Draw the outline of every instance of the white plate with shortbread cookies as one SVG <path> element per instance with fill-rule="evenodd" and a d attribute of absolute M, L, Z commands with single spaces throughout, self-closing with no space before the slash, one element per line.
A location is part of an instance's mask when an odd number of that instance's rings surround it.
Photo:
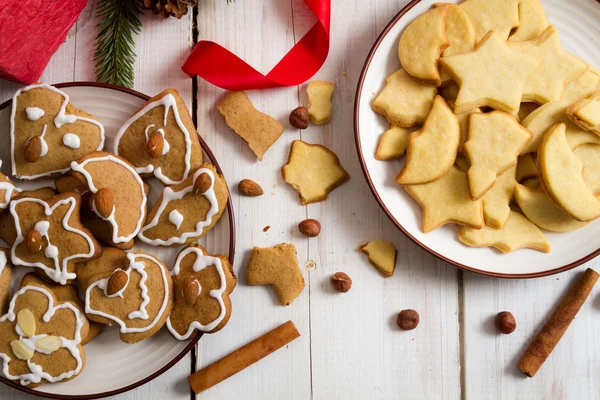
<path fill-rule="evenodd" d="M 124 232 L 128 228 L 124 222 L 125 215 L 118 222 L 118 233 L 114 220 L 119 218 L 118 196 L 127 196 L 127 193 L 121 193 L 118 185 L 111 189 L 114 196 L 114 205 L 105 212 L 104 220 L 113 224 L 112 237 L 110 235 L 102 240 L 115 240 L 115 245 L 127 247 L 127 243 L 133 243 L 133 238 L 141 229 L 147 229 L 143 240 L 136 240 L 132 251 L 142 250 L 145 254 L 131 252 L 127 253 L 113 247 L 112 252 L 106 251 L 106 244 L 103 244 L 105 250 L 102 257 L 108 256 L 108 258 L 97 258 L 94 263 L 85 264 L 87 285 L 87 290 L 82 286 L 79 301 L 82 301 L 82 294 L 86 300 L 86 315 L 96 314 L 112 325 L 105 325 L 98 335 L 82 348 L 85 350 L 85 366 L 82 368 L 77 364 L 78 367 L 58 377 L 51 372 L 42 371 L 44 368 L 51 368 L 52 371 L 61 371 L 60 366 L 55 369 L 50 358 L 40 361 L 42 358 L 26 358 L 31 373 L 20 375 L 22 383 L 18 379 L 11 380 L 2 377 L 0 372 L 0 379 L 4 383 L 31 394 L 52 398 L 103 398 L 111 395 L 122 393 L 152 380 L 174 365 L 193 349 L 201 335 L 194 329 L 206 328 L 203 332 L 211 332 L 220 329 L 229 318 L 229 312 L 223 312 L 215 322 L 202 326 L 197 321 L 183 327 L 183 332 L 176 327 L 177 322 L 165 314 L 166 307 L 176 307 L 181 298 L 177 293 L 177 280 L 183 278 L 176 275 L 185 269 L 196 271 L 196 261 L 201 261 L 208 270 L 213 265 L 218 269 L 230 263 L 224 258 L 210 257 L 203 250 L 211 254 L 222 254 L 229 258 L 229 261 L 234 262 L 235 232 L 231 200 L 224 200 L 222 205 L 218 190 L 213 188 L 222 185 L 221 192 L 228 192 L 223 179 L 220 175 L 221 171 L 216 159 L 200 136 L 199 141 L 185 140 L 188 145 L 185 151 L 173 142 L 173 131 L 168 131 L 167 114 L 169 114 L 169 109 L 174 110 L 177 126 L 189 130 L 195 135 L 191 118 L 178 112 L 183 107 L 179 97 L 170 95 L 168 90 L 159 100 L 128 89 L 94 82 L 76 82 L 57 85 L 58 93 L 69 95 L 67 100 L 80 109 L 93 115 L 104 127 L 104 146 L 94 142 L 92 145 L 96 151 L 96 147 L 103 147 L 104 151 L 113 152 L 113 144 L 120 129 L 124 137 L 129 134 L 123 126 L 128 121 L 135 125 L 136 121 L 134 113 L 137 111 L 141 118 L 151 118 L 150 114 L 142 115 L 145 110 L 139 108 L 146 105 L 146 109 L 152 111 L 153 99 L 158 104 L 164 105 L 164 126 L 159 129 L 163 117 L 160 117 L 159 126 L 146 126 L 146 138 L 149 144 L 150 138 L 163 139 L 155 159 L 159 161 L 161 156 L 172 155 L 175 159 L 184 154 L 187 160 L 190 153 L 192 157 L 203 158 L 203 167 L 193 172 L 197 167 L 189 171 L 186 168 L 186 175 L 176 178 L 172 169 L 168 167 L 176 161 L 168 160 L 159 168 L 144 167 L 147 172 L 155 175 L 143 182 L 129 163 L 124 162 L 107 165 L 98 164 L 96 169 L 90 167 L 92 162 L 106 162 L 117 158 L 109 153 L 91 153 L 71 165 L 71 176 L 74 176 L 74 170 L 80 171 L 84 183 L 87 178 L 90 191 L 97 190 L 89 201 L 89 208 L 101 216 L 103 205 L 98 196 L 101 190 L 105 190 L 106 186 L 102 186 L 102 189 L 94 188 L 94 182 L 96 183 L 102 178 L 97 176 L 104 170 L 125 171 L 124 179 L 118 181 L 123 188 L 131 187 L 146 193 L 147 198 L 147 212 L 157 216 L 150 223 L 144 222 L 144 212 L 135 211 L 143 207 L 144 203 L 136 203 L 127 209 L 130 214 L 135 214 L 134 222 L 138 219 L 144 223 L 138 223 L 133 232 Z M 51 328 L 52 321 L 47 325 L 38 320 L 37 331 L 22 314 L 24 311 L 31 315 L 28 309 L 23 309 L 26 296 L 21 300 L 11 302 L 11 307 L 1 301 L 6 300 L 4 296 L 0 296 L 0 308 L 8 308 L 9 311 L 5 316 L 10 314 L 14 303 L 21 309 L 12 318 L 16 324 L 18 342 L 12 347 L 12 353 L 0 354 L 0 364 L 7 360 L 6 354 L 23 359 L 19 354 L 27 353 L 26 347 L 32 347 L 35 355 L 39 351 L 40 357 L 44 354 L 66 354 L 65 351 L 68 350 L 75 356 L 77 352 L 76 346 L 79 339 L 77 336 L 68 340 L 62 337 L 63 335 L 53 331 L 45 332 L 44 330 L 58 329 Z M 78 113 L 76 118 L 73 110 L 68 107 L 58 112 L 55 123 L 61 118 L 64 126 L 72 126 L 63 132 L 58 132 L 63 137 L 53 137 L 45 127 L 41 135 L 41 142 L 46 145 L 37 148 L 37 158 L 77 149 L 84 146 L 85 134 L 90 134 L 74 123 L 76 119 L 89 121 L 85 113 Z M 201 172 L 210 177 L 208 189 L 203 188 L 201 194 L 210 201 L 208 217 L 202 224 L 199 222 L 195 226 L 196 232 L 179 235 L 170 233 L 165 237 L 165 232 L 188 232 L 183 229 L 192 222 L 187 219 L 193 218 L 193 209 L 177 209 L 182 212 L 173 210 L 171 215 L 177 218 L 162 218 L 163 208 L 168 207 L 168 204 L 163 207 L 163 203 L 168 203 L 171 199 L 184 201 L 190 197 L 184 197 L 191 191 L 195 195 L 198 194 L 196 183 L 201 180 L 196 178 Z M 46 186 L 55 187 L 55 179 L 43 179 L 33 181 L 14 179 L 13 168 L 11 168 L 11 159 L 8 155 L 10 147 L 11 101 L 0 106 L 0 148 L 3 155 L 2 173 L 10 178 L 21 191 L 41 188 Z M 33 269 L 21 266 L 12 266 L 12 284 L 10 294 L 14 300 L 20 294 L 37 293 L 43 299 L 52 297 L 47 293 L 52 292 L 57 302 L 66 298 L 64 295 L 59 296 L 58 291 L 50 288 L 48 291 L 33 287 L 43 281 L 32 273 Z M 60 237 L 52 236 L 54 231 L 49 233 L 48 226 L 53 222 L 36 223 L 35 227 L 42 234 L 45 257 L 58 259 L 57 254 L 62 251 Z M 137 310 L 137 295 L 133 297 L 128 294 L 131 291 L 137 293 L 141 289 L 141 297 L 145 300 L 139 305 L 139 311 L 132 312 L 129 316 L 121 317 L 116 313 L 120 310 L 128 312 L 122 302 L 115 306 L 120 309 L 115 311 L 103 296 L 114 297 L 115 303 L 120 297 L 126 305 L 131 300 L 136 304 L 133 309 Z M 182 246 L 195 240 L 215 223 L 214 219 L 209 227 L 211 215 L 222 212 L 222 219 L 199 241 L 205 249 L 199 247 L 188 247 L 187 253 L 183 252 L 178 256 L 183 248 Z M 69 280 L 73 271 L 64 267 L 59 270 L 58 266 L 55 272 L 53 269 L 36 271 L 42 275 L 44 271 L 53 281 Z M 44 115 L 44 108 L 48 114 L 52 108 L 48 103 L 39 103 L 39 107 L 27 107 L 27 120 L 36 121 Z M 159 283 L 161 273 L 165 282 L 167 281 L 167 275 L 173 275 L 173 295 L 167 304 L 168 292 L 166 283 L 162 286 Z M 42 376 L 43 380 L 56 379 L 56 383 L 44 383 L 42 386 L 27 387 L 27 383 L 35 383 L 36 374 Z M 128 268 L 117 269 L 112 273 L 105 274 L 107 267 L 111 272 L 115 267 L 110 263 L 125 263 Z M 60 347 L 50 339 L 56 339 L 52 334 L 61 336 L 62 348 L 49 350 L 54 345 Z M 71 211 L 64 218 L 65 230 L 71 222 Z M 79 283 L 83 285 L 83 270 L 76 269 Z M 163 192 L 164 186 L 158 179 L 165 181 L 173 190 Z M 187 257 L 188 253 L 195 253 L 192 268 Z M 21 175 L 34 175 L 37 171 L 20 171 Z M 193 143 L 200 144 L 194 153 L 189 151 Z M 69 184 L 77 184 L 74 180 L 63 182 L 68 192 Z M 155 244 L 177 244 L 176 247 L 160 247 Z M 115 287 L 119 286 L 120 289 L 111 294 L 111 280 Z M 58 310 L 62 306 L 57 306 L 51 311 L 56 314 L 65 310 Z M 30 307 L 37 318 L 39 311 L 33 305 Z M 40 369 L 33 368 L 36 361 L 44 365 Z M 52 216 L 56 207 L 46 211 L 46 215 Z M 26 235 L 27 245 L 31 249 L 29 240 L 34 235 Z M 157 211 L 151 211 L 151 206 L 161 204 Z M 64 375 L 68 379 L 76 371 L 74 379 L 62 381 Z M 117 277 L 125 278 L 125 283 L 119 284 Z M 10 322 L 12 317 L 2 318 L 3 323 Z M 147 150 L 151 154 L 151 150 L 158 150 L 148 145 Z M 171 334 L 168 329 L 175 329 L 178 334 Z M 198 297 L 200 285 L 197 280 L 192 283 L 198 286 Z M 21 164 L 29 168 L 35 163 Z M 76 325 L 75 332 L 84 332 Z M 6 189 L 6 182 L 0 187 L 0 190 Z M 154 299 L 160 299 L 160 309 Z M 76 231 L 67 229 L 65 235 Z M 131 177 L 127 178 L 127 170 L 131 171 Z M 160 323 L 160 330 L 152 328 Z M 4 288 L 0 279 L 0 292 Z M 162 227 L 154 232 L 155 225 Z M 169 124 L 176 124 L 169 117 Z M 174 264 L 177 268 L 169 273 Z M 16 294 L 20 283 L 22 289 Z M 145 139 L 142 139 L 142 145 L 146 145 Z M 180 119 L 188 126 L 184 127 Z M 141 131 L 141 136 L 144 136 L 144 129 Z M 133 288 L 130 282 L 136 282 Z M 56 182 L 56 189 L 61 192 Z M 215 197 L 213 207 L 213 200 L 208 197 Z M 57 160 L 49 159 L 49 163 Z M 185 183 L 193 179 L 190 187 L 190 183 Z M 104 279 L 97 280 L 101 275 Z M 15 254 L 25 254 L 18 251 Z M 61 318 L 67 318 L 62 313 Z M 69 300 L 62 304 L 69 304 Z M 1 247 L 6 248 L 3 242 Z M 22 280 L 23 275 L 28 277 Z M 229 286 L 226 294 L 229 295 Z M 113 261 L 109 258 L 116 257 Z M 163 113 L 161 109 L 157 113 Z M 169 141 L 171 148 L 169 153 Z M 190 164 L 186 161 L 186 167 Z M 73 197 L 67 199 L 72 201 Z"/>
<path fill-rule="evenodd" d="M 503 278 L 529 278 L 550 275 L 576 267 L 600 254 L 600 222 L 594 220 L 600 215 L 598 161 L 600 154 L 599 118 L 594 111 L 599 109 L 600 59 L 600 4 L 593 0 L 512 0 L 493 2 L 482 0 L 452 1 L 448 3 L 414 0 L 402 9 L 383 30 L 368 56 L 359 81 L 355 102 L 355 137 L 361 165 L 374 196 L 395 225 L 413 241 L 442 260 L 469 271 Z"/>

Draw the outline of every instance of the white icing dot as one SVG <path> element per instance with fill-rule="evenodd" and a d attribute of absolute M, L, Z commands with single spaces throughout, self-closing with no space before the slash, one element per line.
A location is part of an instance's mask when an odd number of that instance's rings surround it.
<path fill-rule="evenodd" d="M 63 137 L 63 144 L 68 147 L 74 149 L 79 149 L 81 144 L 80 142 L 80 138 L 76 135 L 72 133 L 66 133 Z"/>
<path fill-rule="evenodd" d="M 46 257 L 54 259 L 54 258 L 58 257 L 59 252 L 57 247 L 49 243 L 45 250 L 45 253 Z"/>
<path fill-rule="evenodd" d="M 45 113 L 41 108 L 35 107 L 27 107 L 26 110 L 27 118 L 32 121 L 36 121 L 43 117 Z"/>
<path fill-rule="evenodd" d="M 172 210 L 169 214 L 169 221 L 179 230 L 180 227 L 184 219 L 184 217 L 180 212 L 176 210 Z"/>
<path fill-rule="evenodd" d="M 47 235 L 50 224 L 49 221 L 38 221 L 33 229 L 39 232 L 41 236 L 43 236 Z"/>

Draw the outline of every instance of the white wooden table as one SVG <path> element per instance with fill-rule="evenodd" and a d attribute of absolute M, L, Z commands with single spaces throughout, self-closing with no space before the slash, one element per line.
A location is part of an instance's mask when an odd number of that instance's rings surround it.
<path fill-rule="evenodd" d="M 517 359 L 572 282 L 585 267 L 556 276 L 533 280 L 499 280 L 460 271 L 426 253 L 397 230 L 380 209 L 371 194 L 359 166 L 353 135 L 353 103 L 357 81 L 365 58 L 378 33 L 408 0 L 332 0 L 332 43 L 328 60 L 315 77 L 336 82 L 331 123 L 301 131 L 292 128 L 286 120 L 291 109 L 305 103 L 304 87 L 248 92 L 254 106 L 280 120 L 287 129 L 259 163 L 244 141 L 227 127 L 215 107 L 224 91 L 198 79 L 197 85 L 179 69 L 194 43 L 194 25 L 200 38 L 217 41 L 266 73 L 314 23 L 315 18 L 301 0 L 239 0 L 228 5 L 225 0 L 200 0 L 198 18 L 163 19 L 148 12 L 143 17 L 144 27 L 138 41 L 134 89 L 152 95 L 167 87 L 177 87 L 190 108 L 196 105 L 198 129 L 219 160 L 231 189 L 236 214 L 237 250 L 235 270 L 241 282 L 231 297 L 234 305 L 231 322 L 218 334 L 203 337 L 197 348 L 198 365 L 194 366 L 190 355 L 156 380 L 117 398 L 124 399 L 190 399 L 186 376 L 291 318 L 303 336 L 290 345 L 199 396 L 203 399 L 517 399 L 570 399 L 597 398 L 600 394 L 600 340 L 600 288 L 596 288 L 561 342 L 535 378 L 527 379 L 516 368 Z M 336 153 L 352 178 L 322 203 L 300 206 L 296 192 L 282 180 L 280 168 L 286 161 L 290 144 L 297 139 L 324 144 Z M 311 272 L 302 268 L 308 286 L 289 308 L 279 305 L 271 289 L 244 285 L 244 268 L 252 246 L 269 246 L 286 241 L 296 244 L 300 265 L 314 259 L 318 268 Z M 93 47 L 95 33 L 94 0 L 90 2 L 47 68 L 42 80 L 49 83 L 94 80 Z M 383 279 L 356 247 L 374 238 L 393 240 L 398 250 L 397 270 L 393 278 Z M 501 310 L 509 310 L 516 316 L 518 327 L 512 335 L 499 335 L 494 331 L 493 318 Z M 420 312 L 421 322 L 415 331 L 401 332 L 394 322 L 398 311 L 410 307 Z M 351 292 L 339 295 L 330 287 L 329 276 L 336 271 L 346 271 L 354 281 Z M 310 240 L 297 233 L 297 223 L 307 217 L 319 219 L 323 229 L 320 237 Z M 242 178 L 254 179 L 265 189 L 264 197 L 242 198 L 235 187 Z M 10 98 L 19 85 L 0 80 L 0 102 Z M 27 396 L 2 385 L 1 399 L 22 399 Z"/>

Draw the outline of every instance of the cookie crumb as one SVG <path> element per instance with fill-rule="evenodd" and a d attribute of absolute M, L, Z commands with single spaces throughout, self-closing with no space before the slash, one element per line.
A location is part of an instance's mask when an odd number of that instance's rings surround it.
<path fill-rule="evenodd" d="M 310 271 L 312 271 L 311 272 L 316 270 L 316 263 L 312 260 L 310 260 L 306 263 L 305 268 Z"/>

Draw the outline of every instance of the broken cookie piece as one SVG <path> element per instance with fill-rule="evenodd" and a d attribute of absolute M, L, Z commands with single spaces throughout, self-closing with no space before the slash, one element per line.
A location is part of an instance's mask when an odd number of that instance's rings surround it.
<path fill-rule="evenodd" d="M 218 109 L 225 119 L 227 125 L 246 141 L 260 161 L 266 152 L 277 140 L 282 134 L 284 129 L 281 123 L 268 115 L 261 112 L 255 109 L 245 92 L 241 91 L 229 92 L 217 106 Z"/>
<path fill-rule="evenodd" d="M 380 273 L 386 277 L 391 277 L 394 273 L 396 261 L 397 251 L 393 244 L 389 242 L 380 240 L 373 240 L 360 247 L 360 250 L 364 253 L 368 255 L 370 263 L 377 268 Z"/>
<path fill-rule="evenodd" d="M 301 293 L 305 286 L 305 282 L 300 270 L 297 259 L 295 245 L 287 243 L 282 243 L 270 248 L 262 248 L 254 247 L 249 259 L 246 272 L 246 282 L 250 285 L 269 285 L 273 286 L 280 301 L 281 305 L 289 305 Z"/>

